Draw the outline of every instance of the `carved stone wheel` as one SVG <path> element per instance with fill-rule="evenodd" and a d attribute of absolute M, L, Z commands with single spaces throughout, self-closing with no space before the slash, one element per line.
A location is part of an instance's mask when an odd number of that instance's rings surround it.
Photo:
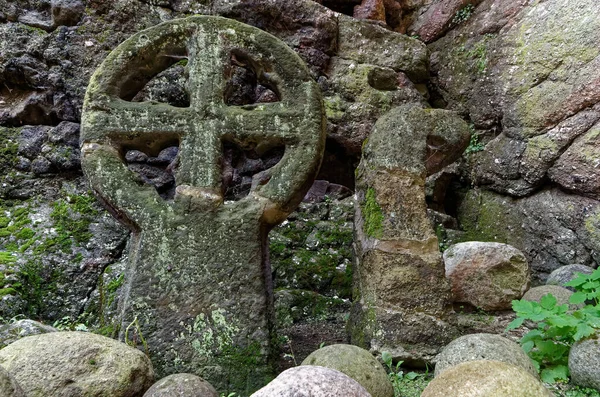
<path fill-rule="evenodd" d="M 82 166 L 93 187 L 122 220 L 139 228 L 156 211 L 181 207 L 185 212 L 195 208 L 206 210 L 225 205 L 242 205 L 245 200 L 266 200 L 263 221 L 270 224 L 278 223 L 299 203 L 318 170 L 324 147 L 324 113 L 319 89 L 301 59 L 288 47 L 272 35 L 233 20 L 209 16 L 197 16 L 163 23 L 132 36 L 113 51 L 100 66 L 92 77 L 86 95 L 82 118 Z M 221 170 L 223 142 L 232 142 L 243 148 L 285 146 L 285 152 L 280 162 L 257 178 L 248 196 L 237 203 L 224 203 Z M 151 186 L 141 184 L 123 162 L 125 151 L 132 149 L 155 153 L 165 146 L 174 143 L 179 145 L 178 167 L 175 171 L 176 194 L 172 202 L 162 200 Z M 183 58 L 187 59 L 189 107 L 183 108 L 155 102 L 134 102 L 130 101 L 151 78 Z M 261 83 L 274 91 L 281 98 L 279 102 L 234 106 L 227 105 L 224 99 L 232 59 L 241 60 L 253 69 Z"/>

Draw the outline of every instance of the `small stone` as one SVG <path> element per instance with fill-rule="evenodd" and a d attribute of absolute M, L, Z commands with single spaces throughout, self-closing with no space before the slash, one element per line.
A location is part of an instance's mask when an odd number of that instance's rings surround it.
<path fill-rule="evenodd" d="M 50 171 L 52 164 L 49 160 L 44 157 L 40 156 L 39 156 L 32 161 L 31 166 L 31 170 L 34 174 L 38 175 L 42 174 L 47 173 Z"/>
<path fill-rule="evenodd" d="M 146 392 L 142 397 L 170 397 L 174 396 L 181 397 L 218 397 L 219 395 L 215 389 L 211 384 L 199 377 L 193 374 L 183 373 L 170 375 L 154 383 Z"/>
<path fill-rule="evenodd" d="M 84 4 L 79 0 L 52 0 L 51 4 L 52 8 L 52 18 L 55 27 L 62 25 L 69 26 L 77 25 L 81 18 L 85 10 Z"/>
<path fill-rule="evenodd" d="M 173 175 L 166 171 L 160 168 L 145 164 L 129 164 L 128 169 L 138 174 L 144 182 L 149 184 L 153 186 L 159 190 L 166 188 L 172 185 L 175 181 Z"/>
<path fill-rule="evenodd" d="M 31 159 L 36 158 L 41 152 L 42 147 L 48 138 L 48 133 L 51 127 L 41 126 L 26 126 L 20 132 L 18 154 Z"/>
<path fill-rule="evenodd" d="M 363 19 L 376 20 L 386 22 L 385 13 L 385 8 L 383 0 L 363 0 L 361 4 L 354 7 L 353 17 L 359 19 Z"/>
<path fill-rule="evenodd" d="M 256 103 L 269 103 L 278 102 L 280 99 L 276 93 L 270 89 L 261 85 L 258 85 L 256 89 L 255 95 L 257 99 L 256 98 Z"/>
<path fill-rule="evenodd" d="M 556 285 L 545 285 L 531 288 L 523 295 L 522 299 L 524 300 L 537 302 L 539 303 L 542 297 L 548 294 L 552 294 L 557 300 L 557 305 L 569 304 L 569 299 L 573 292 L 566 288 Z"/>
<path fill-rule="evenodd" d="M 446 276 L 450 282 L 454 301 L 467 303 L 484 310 L 503 310 L 510 309 L 512 300 L 520 299 L 527 290 L 530 282 L 529 265 L 523 253 L 510 245 L 490 242 L 467 242 L 453 245 L 443 253 L 443 257 L 445 265 Z"/>
<path fill-rule="evenodd" d="M 3 325 L 0 329 L 0 349 L 21 338 L 29 336 L 52 332 L 55 332 L 59 331 L 55 328 L 30 319 L 23 319 L 9 324 Z"/>
<path fill-rule="evenodd" d="M 297 367 L 291 368 L 281 373 L 277 378 L 261 389 L 250 396 L 252 397 L 371 397 L 366 389 L 353 379 L 339 371 L 319 366 L 302 365 Z"/>
<path fill-rule="evenodd" d="M 178 153 L 179 149 L 177 146 L 173 146 L 164 149 L 160 151 L 157 157 L 152 157 L 148 158 L 148 164 L 157 165 L 167 165 L 171 163 L 176 157 Z"/>
<path fill-rule="evenodd" d="M 438 376 L 448 369 L 458 364 L 469 361 L 486 360 L 500 361 L 520 367 L 526 370 L 536 378 L 538 378 L 538 374 L 530 359 L 520 346 L 514 342 L 500 335 L 480 333 L 465 335 L 454 340 L 443 349 L 437 357 L 435 369 L 435 376 Z"/>
<path fill-rule="evenodd" d="M 176 146 L 172 146 L 164 149 L 160 151 L 158 156 L 157 157 L 158 159 L 167 163 L 167 164 L 172 162 L 176 157 L 180 149 Z"/>
<path fill-rule="evenodd" d="M 587 387 L 600 390 L 600 346 L 599 333 L 596 336 L 576 342 L 571 348 L 568 359 L 568 364 L 572 383 L 581 387 Z"/>
<path fill-rule="evenodd" d="M 421 395 L 421 397 L 479 397 L 502 396 L 553 397 L 552 393 L 547 390 L 541 382 L 524 369 L 504 362 L 487 360 L 478 360 L 461 363 L 446 370 L 430 382 Z"/>
<path fill-rule="evenodd" d="M 396 72 L 392 69 L 386 68 L 374 68 L 368 72 L 368 82 L 370 86 L 376 89 L 381 90 L 396 90 L 398 87 L 398 76 Z"/>
<path fill-rule="evenodd" d="M 79 148 L 79 137 L 80 127 L 78 123 L 63 121 L 57 127 L 51 128 L 48 132 L 48 138 L 50 142 L 55 143 L 65 144 L 74 148 Z"/>
<path fill-rule="evenodd" d="M 133 163 L 143 163 L 147 161 L 148 159 L 148 155 L 138 150 L 128 150 L 125 156 L 125 160 L 128 162 Z"/>
<path fill-rule="evenodd" d="M 393 387 L 382 365 L 368 351 L 356 346 L 344 344 L 336 344 L 323 347 L 313 352 L 303 361 L 301 365 L 312 365 L 325 367 L 337 370 L 347 375 L 358 382 L 370 393 L 372 397 L 394 397 L 394 392 Z"/>
<path fill-rule="evenodd" d="M 547 285 L 557 285 L 562 286 L 572 291 L 576 290 L 572 287 L 568 287 L 564 285 L 578 276 L 578 273 L 588 275 L 593 273 L 594 269 L 588 266 L 583 265 L 579 264 L 573 264 L 571 265 L 561 266 L 553 271 L 549 276 L 546 282 Z"/>
<path fill-rule="evenodd" d="M 19 156 L 18 155 L 17 160 L 15 167 L 16 169 L 22 171 L 29 171 L 31 167 L 31 160 L 25 157 Z"/>

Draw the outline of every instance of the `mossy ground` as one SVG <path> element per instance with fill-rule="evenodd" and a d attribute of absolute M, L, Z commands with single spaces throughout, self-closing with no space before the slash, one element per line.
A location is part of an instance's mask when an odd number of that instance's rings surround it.
<path fill-rule="evenodd" d="M 53 300 L 48 298 L 58 293 L 58 284 L 67 282 L 66 275 L 55 264 L 51 257 L 67 259 L 75 264 L 82 262 L 82 254 L 76 250 L 89 241 L 92 235 L 88 228 L 98 214 L 94 197 L 89 193 L 80 195 L 62 192 L 61 196 L 46 212 L 42 211 L 37 197 L 27 200 L 0 200 L 0 265 L 3 269 L 0 285 L 0 296 L 13 295 L 25 302 L 26 312 L 22 314 L 32 318 L 44 318 Z M 0 315 L 10 317 L 16 313 L 0 313 Z"/>

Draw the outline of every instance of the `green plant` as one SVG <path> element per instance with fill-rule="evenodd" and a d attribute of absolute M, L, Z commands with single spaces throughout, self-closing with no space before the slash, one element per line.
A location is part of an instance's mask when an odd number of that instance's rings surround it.
<path fill-rule="evenodd" d="M 472 15 L 475 9 L 475 8 L 472 4 L 468 4 L 456 12 L 455 16 L 453 18 L 452 23 L 453 25 L 457 25 L 462 23 L 468 20 Z"/>
<path fill-rule="evenodd" d="M 537 328 L 530 331 L 521 338 L 521 345 L 534 362 L 540 373 L 542 380 L 548 383 L 553 383 L 559 380 L 568 380 L 569 374 L 567 362 L 568 354 L 572 344 L 595 333 L 600 327 L 600 268 L 589 275 L 581 275 L 566 285 L 576 287 L 576 291 L 570 298 L 570 304 L 580 304 L 587 301 L 592 303 L 576 310 L 569 310 L 569 304 L 558 305 L 555 297 L 550 294 L 545 295 L 539 303 L 523 300 L 512 302 L 513 309 L 518 316 L 509 324 L 508 329 L 514 329 L 519 327 L 527 320 L 537 323 Z"/>
<path fill-rule="evenodd" d="M 470 139 L 469 144 L 465 150 L 465 154 L 469 154 L 477 152 L 484 150 L 485 146 L 485 144 L 481 142 L 480 141 L 480 135 L 475 132 L 473 127 L 472 129 L 471 127 L 471 135 Z"/>
<path fill-rule="evenodd" d="M 132 322 L 126 327 L 125 332 L 124 338 L 126 344 L 132 347 L 137 348 L 138 340 L 141 342 L 145 352 L 148 357 L 150 356 L 148 346 L 146 340 L 142 334 L 140 325 L 137 316 L 136 316 Z M 129 332 L 132 327 L 134 332 L 131 338 L 129 336 Z"/>
<path fill-rule="evenodd" d="M 410 372 L 404 373 L 401 368 L 403 361 L 398 361 L 394 366 L 392 356 L 388 351 L 382 351 L 382 360 L 387 368 L 389 379 L 393 386 L 395 397 L 406 397 L 419 396 L 429 381 L 428 376 L 428 372 L 421 374 L 414 372 Z"/>
<path fill-rule="evenodd" d="M 482 39 L 477 42 L 471 50 L 467 52 L 467 56 L 468 56 L 475 61 L 475 65 L 478 73 L 483 73 L 486 71 L 488 64 L 488 45 L 490 41 L 494 38 L 494 34 L 485 34 Z"/>
<path fill-rule="evenodd" d="M 88 332 L 89 330 L 87 326 L 77 320 L 73 320 L 70 316 L 65 316 L 55 321 L 52 326 L 57 329 L 63 331 L 77 331 Z"/>

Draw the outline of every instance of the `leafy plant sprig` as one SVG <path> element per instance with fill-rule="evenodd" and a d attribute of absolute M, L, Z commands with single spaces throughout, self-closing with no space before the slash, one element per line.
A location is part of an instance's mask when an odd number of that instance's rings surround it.
<path fill-rule="evenodd" d="M 404 379 L 412 380 L 416 379 L 420 375 L 412 371 L 405 374 L 404 373 L 401 368 L 403 361 L 398 361 L 394 366 L 392 356 L 388 351 L 382 351 L 382 359 L 388 370 L 388 376 L 393 386 L 395 396 L 400 396 L 403 382 Z"/>
<path fill-rule="evenodd" d="M 513 301 L 512 306 L 517 316 L 508 326 L 508 330 L 518 328 L 527 320 L 537 323 L 537 328 L 526 333 L 521 340 L 522 347 L 534 362 L 544 382 L 553 383 L 559 380 L 567 381 L 569 376 L 568 363 L 569 350 L 574 343 L 597 332 L 600 328 L 600 268 L 589 275 L 581 275 L 565 285 L 575 287 L 577 291 L 570 298 L 569 303 L 575 306 L 587 301 L 592 303 L 576 310 L 570 310 L 569 305 L 558 305 L 555 296 L 548 294 L 542 297 L 539 303 L 525 300 Z"/>

